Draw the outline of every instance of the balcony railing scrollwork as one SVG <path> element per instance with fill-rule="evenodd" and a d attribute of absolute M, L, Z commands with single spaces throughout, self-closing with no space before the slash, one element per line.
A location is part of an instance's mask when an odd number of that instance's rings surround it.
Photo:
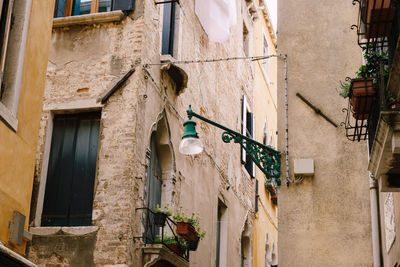
<path fill-rule="evenodd" d="M 145 245 L 157 244 L 161 244 L 165 246 L 173 252 L 178 256 L 181 257 L 187 261 L 189 261 L 189 250 L 195 250 L 196 248 L 191 247 L 190 244 L 181 237 L 176 233 L 176 229 L 177 223 L 168 216 L 162 212 L 158 213 L 154 212 L 150 209 L 146 207 L 142 208 L 138 208 L 135 210 L 144 212 L 142 218 L 143 218 L 144 232 L 142 236 L 134 237 L 138 239 L 142 239 Z"/>

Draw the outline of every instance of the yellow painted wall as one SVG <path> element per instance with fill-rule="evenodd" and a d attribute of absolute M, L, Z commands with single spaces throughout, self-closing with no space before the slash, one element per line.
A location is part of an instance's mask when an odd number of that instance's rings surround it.
<path fill-rule="evenodd" d="M 262 66 L 262 61 L 255 61 L 255 78 L 254 82 L 255 98 L 255 104 L 254 108 L 255 118 L 255 137 L 259 142 L 263 142 L 265 120 L 267 122 L 268 136 L 267 144 L 269 143 L 271 134 L 273 137 L 273 146 L 277 147 L 277 81 L 277 58 L 270 58 L 269 73 L 268 78 L 264 73 Z M 256 167 L 256 178 L 259 182 L 259 209 L 254 222 L 253 245 L 253 267 L 262 267 L 266 266 L 266 237 L 268 232 L 269 242 L 272 250 L 272 244 L 274 244 L 277 257 L 277 243 L 278 239 L 277 220 L 277 208 L 272 202 L 269 194 L 265 186 L 265 175 Z M 264 17 L 263 11 L 259 10 L 259 19 L 254 22 L 254 56 L 261 56 L 263 52 L 263 39 L 264 33 L 267 38 L 268 46 L 270 55 L 277 54 L 274 42 L 270 33 L 270 28 L 268 28 L 268 22 Z"/>
<path fill-rule="evenodd" d="M 17 132 L 12 131 L 0 120 L 0 233 L 0 241 L 8 246 L 12 248 L 12 244 L 8 244 L 9 233 L 8 224 L 12 217 L 13 211 L 16 210 L 26 216 L 25 225 L 25 229 L 28 229 L 28 224 L 33 181 L 35 160 L 40 118 L 42 109 L 42 100 L 45 83 L 53 14 L 54 6 L 54 0 L 32 0 L 32 6 L 29 25 L 26 50 L 17 118 L 18 120 L 18 127 Z M 24 253 L 26 242 L 23 245 L 13 248 L 16 252 Z"/>

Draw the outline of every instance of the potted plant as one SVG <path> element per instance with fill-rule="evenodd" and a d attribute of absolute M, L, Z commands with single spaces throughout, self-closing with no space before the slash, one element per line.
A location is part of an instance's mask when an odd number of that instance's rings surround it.
<path fill-rule="evenodd" d="M 191 217 L 186 217 L 181 207 L 173 217 L 177 224 L 177 228 L 176 231 L 178 235 L 179 235 L 187 241 L 189 250 L 196 250 L 198 245 L 199 241 L 203 239 L 206 233 L 205 231 L 201 232 L 201 228 L 199 223 L 200 219 L 199 215 L 192 213 Z"/>
<path fill-rule="evenodd" d="M 187 245 L 184 239 L 180 237 L 176 236 L 166 236 L 162 238 L 159 236 L 157 236 L 154 242 L 154 243 L 158 244 L 162 244 L 166 245 L 169 249 L 175 253 L 180 256 L 183 256 L 187 247 Z"/>
<path fill-rule="evenodd" d="M 156 209 L 154 212 L 154 224 L 159 227 L 164 227 L 165 225 L 166 219 L 167 217 L 172 215 L 172 211 L 169 208 L 168 204 L 165 205 L 163 209 L 160 208 L 158 204 L 157 205 Z"/>
<path fill-rule="evenodd" d="M 366 27 L 365 37 L 368 39 L 373 38 L 385 37 L 390 35 L 391 29 L 395 15 L 395 9 L 394 5 L 391 5 L 392 0 L 365 0 L 361 6 L 363 12 L 362 15 L 362 21 L 365 23 Z"/>
<path fill-rule="evenodd" d="M 387 54 L 383 52 L 378 52 L 371 49 L 367 52 L 364 48 L 364 57 L 366 64 L 362 65 L 356 73 L 357 78 L 351 79 L 347 78 L 345 82 L 340 81 L 340 85 L 341 91 L 338 93 L 345 98 L 349 97 L 352 111 L 353 113 L 353 117 L 359 120 L 368 119 L 372 106 L 374 97 L 376 93 L 376 89 L 378 86 L 378 77 L 379 75 L 381 62 L 387 61 Z M 384 65 L 383 74 L 383 79 L 387 80 L 389 72 L 387 65 Z"/>
<path fill-rule="evenodd" d="M 359 120 L 363 120 L 368 119 L 372 107 L 373 99 L 375 94 L 375 90 L 373 87 L 373 78 L 357 78 L 351 80 L 350 91 L 351 93 L 350 97 L 350 101 L 352 108 L 353 113 L 353 117 Z"/>

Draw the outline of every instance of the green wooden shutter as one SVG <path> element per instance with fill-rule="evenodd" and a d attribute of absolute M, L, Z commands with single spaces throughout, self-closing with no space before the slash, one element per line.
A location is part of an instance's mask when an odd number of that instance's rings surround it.
<path fill-rule="evenodd" d="M 42 226 L 80 226 L 91 225 L 94 181 L 96 169 L 97 151 L 99 135 L 100 113 L 89 113 L 73 115 L 62 115 L 54 117 L 52 140 L 46 186 L 42 217 Z"/>

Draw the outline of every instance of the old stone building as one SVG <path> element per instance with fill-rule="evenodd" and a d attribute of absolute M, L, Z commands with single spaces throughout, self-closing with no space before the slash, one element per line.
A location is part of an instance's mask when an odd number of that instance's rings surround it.
<path fill-rule="evenodd" d="M 246 157 L 238 144 L 221 141 L 221 130 L 203 121 L 192 118 L 197 124 L 196 128 L 205 150 L 197 156 L 184 156 L 178 149 L 184 131 L 183 122 L 187 120 L 186 111 L 191 104 L 193 111 L 238 132 L 254 138 L 254 123 L 251 118 L 254 111 L 254 62 L 249 60 L 227 60 L 233 57 L 246 57 L 249 50 L 245 35 L 254 31 L 253 12 L 249 7 L 252 1 L 187 1 L 94 0 L 77 2 L 67 1 L 56 1 L 37 158 L 31 225 L 33 239 L 29 249 L 29 259 L 41 266 L 161 266 L 213 266 L 251 266 L 255 194 L 254 166 Z M 154 235 L 162 235 L 161 230 L 153 224 L 154 215 L 145 208 L 155 209 L 157 204 L 162 207 L 167 203 L 174 213 L 181 208 L 186 214 L 199 213 L 201 229 L 207 231 L 197 250 L 183 257 L 171 252 L 167 247 L 156 243 Z M 167 224 L 164 235 L 173 234 Z M 213 62 L 201 61 L 205 59 L 223 59 Z M 211 11 L 218 15 L 210 17 Z"/>
<path fill-rule="evenodd" d="M 278 109 L 284 111 L 288 102 L 288 122 L 283 111 L 278 113 L 278 147 L 284 154 L 288 144 L 289 166 L 283 156 L 283 185 L 287 180 L 288 186 L 281 186 L 279 193 L 279 206 L 278 223 L 279 243 L 279 266 L 369 266 L 373 265 L 371 234 L 371 225 L 367 147 L 365 142 L 352 142 L 346 138 L 346 128 L 339 124 L 346 119 L 342 109 L 348 106 L 348 101 L 340 97 L 338 91 L 341 81 L 355 73 L 362 63 L 361 48 L 357 45 L 357 30 L 351 30 L 351 25 L 356 24 L 358 8 L 349 1 L 300 1 L 289 0 L 278 2 L 278 52 L 287 54 L 288 86 L 288 99 L 286 96 L 284 71 L 278 73 Z M 278 69 L 284 69 L 284 64 L 280 61 Z M 288 140 L 285 134 L 288 128 Z"/>

